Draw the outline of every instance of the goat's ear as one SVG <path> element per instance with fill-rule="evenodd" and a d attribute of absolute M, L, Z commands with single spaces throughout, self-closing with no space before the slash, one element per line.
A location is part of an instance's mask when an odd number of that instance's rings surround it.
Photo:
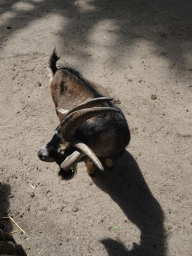
<path fill-rule="evenodd" d="M 58 107 L 57 106 L 57 111 L 62 114 L 66 114 L 70 111 L 68 110 L 66 110 L 62 108 Z"/>

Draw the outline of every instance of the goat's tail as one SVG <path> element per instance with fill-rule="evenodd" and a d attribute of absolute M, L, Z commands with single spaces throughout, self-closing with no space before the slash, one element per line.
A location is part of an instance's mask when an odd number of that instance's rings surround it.
<path fill-rule="evenodd" d="M 49 66 L 52 71 L 53 75 L 55 74 L 58 68 L 57 67 L 56 65 L 57 61 L 61 58 L 57 56 L 56 50 L 55 48 L 50 58 L 49 65 Z"/>

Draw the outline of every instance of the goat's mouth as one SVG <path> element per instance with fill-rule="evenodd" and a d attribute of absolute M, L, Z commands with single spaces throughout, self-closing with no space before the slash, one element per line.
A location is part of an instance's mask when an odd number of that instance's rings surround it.
<path fill-rule="evenodd" d="M 48 162 L 54 162 L 56 161 L 52 158 L 43 156 L 38 156 L 41 161 Z"/>

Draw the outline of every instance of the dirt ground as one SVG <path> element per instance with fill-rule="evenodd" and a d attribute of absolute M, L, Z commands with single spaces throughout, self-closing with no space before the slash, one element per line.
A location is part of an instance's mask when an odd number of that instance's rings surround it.
<path fill-rule="evenodd" d="M 13 234 L 15 241 L 23 246 L 27 256 L 61 256 L 65 255 L 76 256 L 192 256 L 192 147 L 192 2 L 187 0 L 152 0 L 39 0 L 0 0 L 0 77 L 1 92 L 0 97 L 0 136 L 1 142 L 0 165 L 0 216 L 11 216 L 26 233 L 18 232 Z M 113 170 L 102 173 L 98 172 L 94 178 L 88 176 L 83 162 L 78 164 L 75 176 L 69 180 L 64 180 L 59 174 L 59 166 L 54 163 L 41 162 L 37 156 L 37 151 L 51 139 L 53 131 L 59 123 L 50 94 L 49 81 L 47 69 L 49 58 L 55 46 L 64 63 L 73 64 L 86 78 L 103 85 L 118 102 L 126 117 L 131 131 L 131 141 L 124 154 L 115 160 Z M 18 227 L 13 223 L 3 219 L 7 232 L 17 231 Z"/>

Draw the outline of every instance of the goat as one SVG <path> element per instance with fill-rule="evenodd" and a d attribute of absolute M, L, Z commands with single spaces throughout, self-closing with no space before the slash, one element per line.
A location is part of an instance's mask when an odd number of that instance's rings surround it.
<path fill-rule="evenodd" d="M 104 170 L 102 163 L 104 163 L 108 168 L 112 167 L 113 163 L 112 159 L 122 152 L 128 144 L 130 140 L 130 133 L 129 128 L 123 113 L 112 101 L 112 98 L 106 97 L 100 92 L 104 92 L 103 88 L 85 79 L 75 68 L 61 64 L 57 66 L 56 64 L 59 58 L 54 50 L 50 58 L 49 64 L 52 74 L 50 85 L 52 98 L 55 105 L 56 112 L 60 120 L 60 124 L 55 130 L 51 141 L 38 151 L 38 156 L 41 161 L 51 162 L 55 161 L 63 169 L 67 171 L 73 166 L 74 162 L 78 162 L 84 155 L 88 156 L 86 163 L 88 175 L 94 174 L 96 165 L 100 170 Z"/>

